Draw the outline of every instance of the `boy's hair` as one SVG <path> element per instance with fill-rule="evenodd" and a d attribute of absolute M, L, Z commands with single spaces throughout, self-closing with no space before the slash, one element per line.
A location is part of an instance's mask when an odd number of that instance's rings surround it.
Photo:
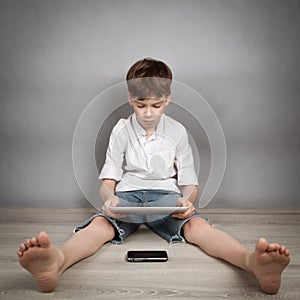
<path fill-rule="evenodd" d="M 170 88 L 172 80 L 172 73 L 170 69 L 164 62 L 152 59 L 153 58 L 146 58 L 139 61 L 132 65 L 127 74 L 126 79 L 129 92 L 132 98 L 144 99 L 147 98 L 160 98 L 169 96 L 172 93 Z"/>

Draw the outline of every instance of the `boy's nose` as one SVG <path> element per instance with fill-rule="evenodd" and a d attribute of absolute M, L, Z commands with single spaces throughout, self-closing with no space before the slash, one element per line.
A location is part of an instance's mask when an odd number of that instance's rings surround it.
<path fill-rule="evenodd" d="M 145 115 L 150 115 L 148 116 L 152 115 L 152 111 L 151 107 L 147 107 L 149 108 L 146 108 Z"/>

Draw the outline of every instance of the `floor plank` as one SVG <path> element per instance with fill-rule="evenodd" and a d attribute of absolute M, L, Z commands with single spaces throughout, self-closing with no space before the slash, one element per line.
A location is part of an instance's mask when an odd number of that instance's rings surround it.
<path fill-rule="evenodd" d="M 15 253 L 20 242 L 27 238 L 35 235 L 41 230 L 46 230 L 51 236 L 54 244 L 60 245 L 71 235 L 74 227 L 94 213 L 93 209 L 42 209 L 20 208 L 1 208 L 0 215 L 1 250 L 0 257 L 0 299 L 134 299 L 249 299 L 300 299 L 299 281 L 300 277 L 300 210 L 277 210 L 205 209 L 201 211 L 218 228 L 226 231 L 248 247 L 253 248 L 258 238 L 264 236 L 271 241 L 277 241 L 288 246 L 292 254 L 292 259 L 291 263 L 284 273 L 281 290 L 274 296 L 268 296 L 260 292 L 257 282 L 247 273 L 226 263 L 208 256 L 195 246 L 187 244 L 169 244 L 149 230 L 144 225 L 121 245 L 106 244 L 96 255 L 81 262 L 64 273 L 55 292 L 50 294 L 44 294 L 39 292 L 36 285 L 29 274 L 19 266 L 17 257 Z M 125 261 L 126 252 L 131 249 L 164 249 L 168 251 L 169 259 L 168 263 L 129 263 Z"/>

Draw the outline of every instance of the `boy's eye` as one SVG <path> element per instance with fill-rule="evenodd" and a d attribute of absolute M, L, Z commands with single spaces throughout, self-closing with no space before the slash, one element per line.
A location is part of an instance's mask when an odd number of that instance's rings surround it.
<path fill-rule="evenodd" d="M 160 108 L 162 106 L 162 102 L 160 102 L 158 103 L 150 105 L 154 108 Z M 144 108 L 147 106 L 144 104 L 140 103 L 136 103 L 136 107 L 139 108 Z"/>
<path fill-rule="evenodd" d="M 158 108 L 160 108 L 163 104 L 163 102 L 158 102 L 160 103 L 155 103 L 153 106 L 153 107 Z"/>

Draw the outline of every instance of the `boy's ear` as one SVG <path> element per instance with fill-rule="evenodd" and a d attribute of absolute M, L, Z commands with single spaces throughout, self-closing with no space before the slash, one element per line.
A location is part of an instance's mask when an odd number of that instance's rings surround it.
<path fill-rule="evenodd" d="M 165 106 L 169 105 L 169 104 L 171 100 L 171 94 L 168 96 L 167 97 L 165 102 Z"/>
<path fill-rule="evenodd" d="M 130 92 L 128 92 L 128 101 L 131 106 L 133 106 L 133 100 L 131 96 Z"/>

